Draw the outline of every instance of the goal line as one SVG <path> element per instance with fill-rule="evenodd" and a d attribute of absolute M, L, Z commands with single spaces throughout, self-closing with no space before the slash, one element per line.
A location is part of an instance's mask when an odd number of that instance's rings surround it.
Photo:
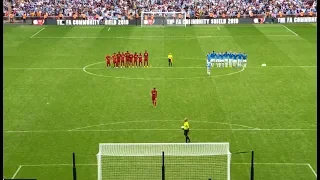
<path fill-rule="evenodd" d="M 316 178 L 317 176 L 317 174 L 313 167 L 308 163 L 255 163 L 255 165 L 260 165 L 277 166 L 308 166 L 311 171 L 314 175 Z M 24 167 L 24 168 L 31 167 L 47 167 L 62 166 L 66 166 L 70 167 L 74 164 L 27 164 L 23 165 L 19 165 L 18 169 L 15 172 L 11 179 L 13 179 L 19 174 L 20 170 Z M 76 164 L 76 166 L 94 166 L 94 167 L 98 165 L 99 164 L 92 164 L 88 163 L 90 164 Z M 231 163 L 231 165 L 249 165 L 252 163 Z"/>

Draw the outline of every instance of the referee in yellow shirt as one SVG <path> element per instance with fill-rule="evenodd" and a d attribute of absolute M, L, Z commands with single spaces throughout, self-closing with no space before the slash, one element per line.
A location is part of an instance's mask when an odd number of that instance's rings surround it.
<path fill-rule="evenodd" d="M 171 53 L 168 54 L 168 59 L 169 67 L 172 67 L 173 57 Z"/>
<path fill-rule="evenodd" d="M 190 143 L 190 139 L 188 135 L 189 133 L 189 127 L 190 129 L 189 124 L 187 117 L 186 119 L 185 117 L 184 122 L 183 128 L 184 130 L 184 135 L 186 138 L 186 143 Z"/>

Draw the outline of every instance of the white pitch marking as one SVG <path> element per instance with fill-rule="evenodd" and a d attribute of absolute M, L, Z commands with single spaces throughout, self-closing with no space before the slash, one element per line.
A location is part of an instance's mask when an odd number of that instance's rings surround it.
<path fill-rule="evenodd" d="M 295 166 L 306 166 L 309 164 L 305 163 L 253 163 L 256 165 L 278 165 Z M 74 164 L 37 164 L 31 165 L 32 164 L 28 165 L 22 165 L 20 166 L 27 167 L 37 167 L 54 166 L 71 166 Z M 169 164 L 202 164 L 216 164 L 214 163 L 188 163 L 182 162 L 184 163 L 166 163 Z M 76 164 L 76 166 L 96 166 L 99 164 Z M 232 163 L 230 164 L 237 165 L 249 165 L 252 163 Z M 150 163 L 153 164 L 161 164 L 161 162 L 159 163 Z M 137 164 L 146 164 L 144 163 L 134 163 Z M 148 164 L 150 164 L 149 162 Z"/>
<path fill-rule="evenodd" d="M 111 28 L 108 28 L 108 30 L 109 32 Z"/>
<path fill-rule="evenodd" d="M 285 27 L 285 28 L 296 36 L 300 36 L 299 35 L 284 25 L 282 26 Z"/>
<path fill-rule="evenodd" d="M 14 174 L 11 179 L 14 179 L 22 167 L 22 165 L 20 165 Z"/>
<path fill-rule="evenodd" d="M 315 68 L 318 66 L 264 66 L 266 67 L 262 67 L 264 68 L 268 67 L 268 68 L 272 67 L 270 68 Z M 246 67 L 246 69 L 249 68 L 247 69 L 261 68 L 261 66 L 254 66 L 252 67 Z"/>
<path fill-rule="evenodd" d="M 4 70 L 83 70 L 83 68 L 71 68 L 73 67 L 67 68 L 39 68 L 33 67 L 35 68 L 4 68 Z M 205 67 L 199 66 L 195 66 L 193 67 L 156 67 L 142 68 L 145 69 L 205 69 Z M 272 68 L 315 68 L 318 66 L 267 66 L 265 67 Z M 260 66 L 255 66 L 251 67 L 246 67 L 246 69 L 250 69 L 263 68 Z M 108 68 L 90 68 L 88 67 L 84 69 L 95 69 L 99 70 L 106 69 Z M 92 64 L 89 66 L 102 63 L 104 62 L 100 62 L 98 63 Z M 140 68 L 132 68 L 133 70 L 136 69 L 142 69 Z M 185 58 L 180 58 L 183 59 Z M 185 59 L 187 59 L 186 57 Z M 196 59 L 195 57 L 194 59 Z"/>
<path fill-rule="evenodd" d="M 169 79 L 176 80 L 193 79 L 199 79 L 208 78 L 208 76 L 195 77 L 183 78 L 140 78 L 122 77 L 116 77 L 104 75 L 98 74 L 93 73 L 86 70 L 89 67 L 98 64 L 105 63 L 104 60 L 103 62 L 99 62 L 90 64 L 84 67 L 83 66 L 83 71 L 88 74 L 90 75 L 102 77 L 112 78 L 121 79 L 138 80 L 158 80 Z M 209 77 L 212 78 L 224 76 L 228 76 L 233 75 L 239 73 L 240 73 L 245 70 L 245 67 L 244 67 L 240 70 L 235 72 L 224 74 L 212 76 Z M 142 69 L 140 68 L 135 68 L 138 69 Z"/>
<path fill-rule="evenodd" d="M 188 39 L 207 38 L 214 38 L 216 37 L 221 38 L 226 37 L 224 38 L 241 37 L 248 37 L 243 35 L 230 36 L 222 35 L 218 35 L 216 36 L 143 36 L 119 37 L 112 37 L 114 36 L 106 37 L 71 37 L 73 36 L 68 37 L 64 36 L 65 37 L 53 37 L 55 36 L 49 37 L 32 37 L 35 39 L 123 39 L 142 40 L 154 40 L 158 38 L 161 40 L 163 40 L 163 38 L 174 39 Z M 263 35 L 266 36 L 278 36 L 282 37 L 293 36 L 295 35 Z M 252 36 L 263 36 L 261 35 L 249 35 Z"/>
<path fill-rule="evenodd" d="M 35 36 L 45 29 L 46 28 L 43 28 L 40 30 L 30 37 L 30 38 L 34 38 Z"/>
<path fill-rule="evenodd" d="M 289 166 L 309 166 L 315 176 L 316 178 L 317 176 L 317 175 L 315 171 L 313 169 L 310 164 L 306 163 L 253 163 L 256 165 L 270 165 Z M 23 166 L 26 167 L 42 167 L 59 166 L 71 166 L 74 164 L 34 164 L 32 165 L 20 165 L 14 176 L 10 179 L 14 179 L 14 178 L 19 171 Z M 214 164 L 216 163 L 167 163 L 170 164 L 177 165 L 181 164 L 196 165 L 201 165 Z M 96 166 L 99 164 L 77 164 L 77 166 Z M 252 163 L 231 163 L 231 165 L 249 165 Z M 146 164 L 144 163 L 133 163 L 136 164 Z M 150 163 L 153 164 L 162 164 L 160 163 Z M 118 164 L 121 165 L 121 164 L 122 163 Z M 148 164 L 150 164 L 149 162 Z"/>
<path fill-rule="evenodd" d="M 2 131 L 5 133 L 48 133 L 67 132 L 115 132 L 134 131 L 182 131 L 178 128 L 176 129 L 118 129 L 98 130 L 54 130 L 43 130 L 35 131 L 37 130 L 31 131 L 27 131 L 11 130 L 13 131 L 8 130 Z M 285 131 L 317 131 L 317 129 L 192 129 L 192 131 L 259 131 L 261 132 L 276 131 L 280 132 Z"/>
<path fill-rule="evenodd" d="M 83 127 L 81 127 L 68 130 L 70 131 L 84 129 L 92 127 L 96 127 L 110 125 L 126 124 L 131 123 L 140 123 L 157 122 L 181 122 L 181 120 L 145 120 L 143 121 L 126 121 L 110 123 L 101 124 L 91 125 Z M 218 124 L 233 126 L 236 126 L 248 128 L 259 130 L 259 128 L 256 128 L 248 126 L 236 124 L 225 123 L 219 122 L 201 121 L 199 121 L 193 120 L 193 122 L 197 123 L 201 123 Z M 174 128 L 173 130 L 175 130 Z"/>
<path fill-rule="evenodd" d="M 73 164 L 37 164 L 33 165 L 23 165 L 21 166 L 28 167 L 37 167 L 52 166 L 73 166 Z M 76 164 L 76 166 L 97 166 L 97 164 Z"/>
<path fill-rule="evenodd" d="M 217 26 L 217 29 L 220 30 L 219 26 Z"/>
<path fill-rule="evenodd" d="M 311 170 L 315 176 L 316 178 L 317 176 L 317 174 L 310 164 L 307 164 L 308 166 Z"/>

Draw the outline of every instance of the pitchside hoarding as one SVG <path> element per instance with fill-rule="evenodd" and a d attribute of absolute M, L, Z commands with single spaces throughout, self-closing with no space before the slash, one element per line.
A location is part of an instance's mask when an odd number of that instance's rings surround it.
<path fill-rule="evenodd" d="M 79 25 L 82 26 L 86 25 L 90 26 L 95 25 L 129 25 L 129 20 L 56 20 L 56 24 L 54 25 L 68 25 L 75 26 Z"/>
<path fill-rule="evenodd" d="M 316 23 L 317 21 L 317 17 L 286 17 L 282 18 L 277 18 L 277 23 Z"/>
<path fill-rule="evenodd" d="M 183 24 L 192 25 L 217 25 L 240 24 L 255 24 L 278 23 L 317 23 L 317 17 L 294 17 L 272 18 L 225 18 L 203 19 L 185 19 L 187 20 L 179 19 L 167 19 L 159 17 L 154 18 L 156 19 L 150 20 L 145 20 L 141 21 L 141 19 L 129 20 L 75 20 L 69 19 L 61 20 L 49 19 L 45 21 L 38 19 L 32 21 L 32 24 L 37 25 L 48 25 L 71 26 L 95 26 L 99 25 L 104 26 L 102 25 L 109 26 L 126 26 L 130 25 L 135 26 L 140 26 L 141 23 L 145 26 L 161 25 L 165 26 L 178 25 L 185 25 Z"/>

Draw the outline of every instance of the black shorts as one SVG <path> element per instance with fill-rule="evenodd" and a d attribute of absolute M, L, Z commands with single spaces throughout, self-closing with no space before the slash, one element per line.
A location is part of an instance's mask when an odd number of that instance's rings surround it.
<path fill-rule="evenodd" d="M 168 62 L 171 63 L 173 61 L 170 59 L 168 59 Z"/>
<path fill-rule="evenodd" d="M 184 135 L 187 136 L 189 132 L 189 128 L 188 130 L 184 130 Z"/>

